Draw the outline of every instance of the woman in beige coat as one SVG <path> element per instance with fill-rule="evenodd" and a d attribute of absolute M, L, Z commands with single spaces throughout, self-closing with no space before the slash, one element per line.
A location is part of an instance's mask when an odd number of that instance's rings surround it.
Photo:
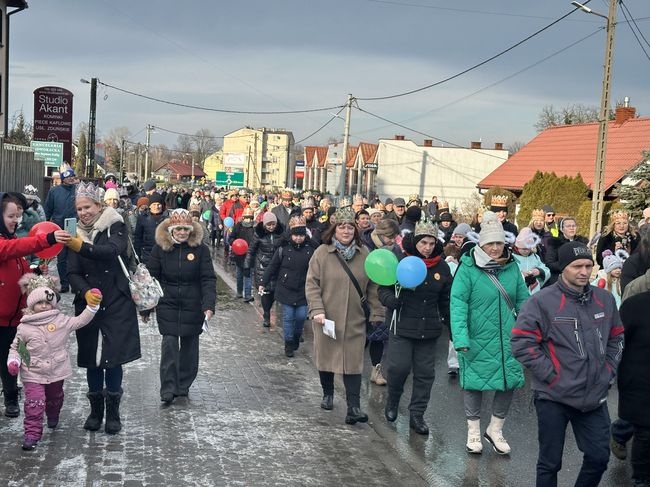
<path fill-rule="evenodd" d="M 321 246 L 316 250 L 309 264 L 305 288 L 310 317 L 313 321 L 314 335 L 314 355 L 323 390 L 322 408 L 328 410 L 333 409 L 334 373 L 342 374 L 346 390 L 347 412 L 345 423 L 350 424 L 368 421 L 368 416 L 360 410 L 360 390 L 364 348 L 366 337 L 365 317 L 360 297 L 343 265 L 349 268 L 367 299 L 371 322 L 383 322 L 383 309 L 377 297 L 377 286 L 368 279 L 363 267 L 369 250 L 362 246 L 354 221 L 354 214 L 349 208 L 339 210 L 335 213 L 336 223 L 324 233 Z M 326 318 L 335 322 L 335 339 L 323 334 L 322 327 Z"/>

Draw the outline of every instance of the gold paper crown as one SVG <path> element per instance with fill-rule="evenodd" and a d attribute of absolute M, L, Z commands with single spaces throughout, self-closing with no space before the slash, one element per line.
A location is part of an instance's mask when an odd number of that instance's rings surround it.
<path fill-rule="evenodd" d="M 311 209 L 315 208 L 315 202 L 313 198 L 311 197 L 307 197 L 301 201 L 301 208 L 304 209 Z"/>
<path fill-rule="evenodd" d="M 535 221 L 536 220 L 540 220 L 544 221 L 545 219 L 545 212 L 541 209 L 534 209 L 531 216 L 531 220 Z"/>
<path fill-rule="evenodd" d="M 190 214 L 187 210 L 183 209 L 176 209 L 171 212 L 169 219 L 169 228 L 176 226 L 192 226 L 192 219 Z"/>
<path fill-rule="evenodd" d="M 427 220 L 417 222 L 415 226 L 414 232 L 414 236 L 418 236 L 422 235 L 427 236 L 431 236 L 437 239 L 438 237 L 438 230 L 437 226 L 433 223 Z"/>
<path fill-rule="evenodd" d="M 339 201 L 339 203 L 338 208 L 342 209 L 346 208 L 351 207 L 351 201 L 349 197 L 342 197 Z"/>
<path fill-rule="evenodd" d="M 441 211 L 444 210 L 448 211 L 449 209 L 449 203 L 446 201 L 442 201 L 439 205 L 439 212 L 443 212 Z"/>
<path fill-rule="evenodd" d="M 354 224 L 355 220 L 355 215 L 353 211 L 350 206 L 340 208 L 334 213 L 334 217 L 336 224 L 345 223 L 350 223 Z"/>
<path fill-rule="evenodd" d="M 90 182 L 86 183 L 81 181 L 76 187 L 75 194 L 75 199 L 84 198 L 88 198 L 96 202 L 103 202 L 104 190 Z"/>
<path fill-rule="evenodd" d="M 18 283 L 23 293 L 28 295 L 37 288 L 44 287 L 51 289 L 58 292 L 60 289 L 58 278 L 54 277 L 32 274 L 34 273 L 27 273 L 22 276 Z"/>
<path fill-rule="evenodd" d="M 491 206 L 494 207 L 502 207 L 507 208 L 508 204 L 508 196 L 506 195 L 493 195 L 491 199 Z"/>
<path fill-rule="evenodd" d="M 610 219 L 613 223 L 614 222 L 618 220 L 629 220 L 629 216 L 627 212 L 625 210 L 619 209 L 610 213 Z"/>
<path fill-rule="evenodd" d="M 289 190 L 284 190 L 283 192 L 282 190 L 281 197 L 283 199 L 292 199 L 293 197 L 293 195 L 291 191 Z"/>
<path fill-rule="evenodd" d="M 288 225 L 290 229 L 295 227 L 302 226 L 306 226 L 306 220 L 304 216 L 294 216 L 289 219 L 288 224 Z"/>

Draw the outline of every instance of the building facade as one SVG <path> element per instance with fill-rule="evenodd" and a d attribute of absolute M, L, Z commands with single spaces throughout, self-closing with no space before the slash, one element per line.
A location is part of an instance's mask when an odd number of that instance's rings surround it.
<path fill-rule="evenodd" d="M 23 0 L 0 0 L 0 136 L 6 136 L 9 129 L 8 99 L 9 83 L 8 77 L 9 67 L 9 38 L 10 16 L 18 12 L 27 8 L 27 2 Z"/>

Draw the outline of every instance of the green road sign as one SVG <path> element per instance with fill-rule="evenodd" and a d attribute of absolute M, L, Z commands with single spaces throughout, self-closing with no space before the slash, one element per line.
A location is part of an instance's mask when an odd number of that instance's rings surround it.
<path fill-rule="evenodd" d="M 216 174 L 215 181 L 217 186 L 240 187 L 244 187 L 244 172 L 229 172 L 217 171 Z"/>
<path fill-rule="evenodd" d="M 63 163 L 63 143 L 59 142 L 41 141 L 32 141 L 31 146 L 35 153 L 36 158 L 43 159 L 45 162 L 44 166 L 58 167 Z"/>

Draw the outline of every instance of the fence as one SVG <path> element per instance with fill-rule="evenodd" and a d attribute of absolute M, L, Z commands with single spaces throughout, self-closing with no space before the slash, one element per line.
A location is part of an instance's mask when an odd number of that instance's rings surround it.
<path fill-rule="evenodd" d="M 38 188 L 41 198 L 45 196 L 44 179 L 44 166 L 43 161 L 39 159 L 35 159 L 33 150 L 28 147 L 9 144 L 5 144 L 3 139 L 0 139 L 0 191 L 6 192 L 8 191 L 23 192 L 25 185 L 30 184 Z"/>

